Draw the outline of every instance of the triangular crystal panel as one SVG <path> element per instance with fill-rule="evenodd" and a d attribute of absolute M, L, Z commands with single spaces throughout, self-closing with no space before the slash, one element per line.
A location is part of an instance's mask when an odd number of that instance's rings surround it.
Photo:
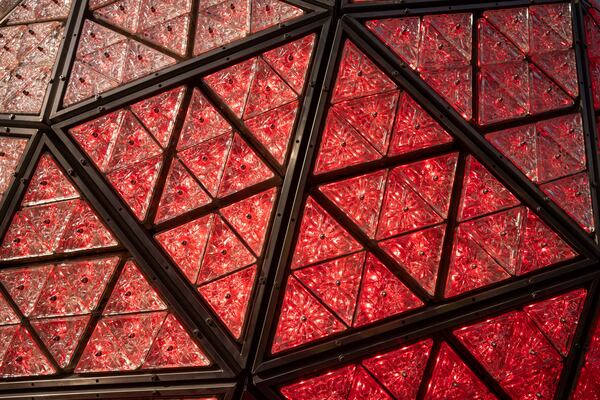
<path fill-rule="evenodd" d="M 553 397 L 562 365 L 562 360 L 559 354 L 529 318 L 525 312 L 519 311 L 514 311 L 458 330 L 454 333 L 474 356 L 479 360 L 492 376 L 497 379 L 510 396 L 521 398 L 532 397 Z"/>
<path fill-rule="evenodd" d="M 78 199 L 79 194 L 49 153 L 44 153 L 41 158 L 32 176 L 20 209 L 15 214 L 10 225 L 0 248 L 0 259 L 4 260 L 22 258 L 81 250 L 115 246 L 116 240 L 83 199 Z M 86 216 L 86 221 L 79 221 L 77 216 Z M 30 203 L 45 202 L 41 205 L 30 205 Z"/>
<path fill-rule="evenodd" d="M 211 364 L 204 353 L 174 315 L 166 310 L 167 306 L 141 273 L 134 261 L 130 260 L 125 264 L 101 317 L 98 321 L 75 368 L 75 372 L 129 371 L 133 370 L 184 367 L 202 367 Z"/>
<path fill-rule="evenodd" d="M 583 288 L 575 291 L 527 306 L 524 310 L 546 336 L 564 357 L 568 354 L 571 344 L 580 316 L 586 296 L 586 292 Z"/>
<path fill-rule="evenodd" d="M 469 398 L 480 399 L 487 399 L 491 400 L 496 398 L 470 369 L 465 364 L 451 348 L 448 344 L 442 342 L 425 399 L 442 399 L 457 400 Z"/>
<path fill-rule="evenodd" d="M 252 266 L 243 270 L 224 277 L 202 286 L 198 289 L 203 298 L 207 301 L 235 338 L 240 338 L 246 317 L 251 293 L 254 283 L 256 271 L 256 267 Z"/>
<path fill-rule="evenodd" d="M 400 399 L 409 398 L 416 398 L 419 387 L 433 343 L 431 340 L 425 340 L 402 348 L 374 356 L 374 357 L 363 360 L 362 365 L 374 375 L 395 397 Z"/>
<path fill-rule="evenodd" d="M 323 306 L 297 279 L 290 277 L 287 284 L 281 312 L 275 334 L 271 352 L 278 352 L 296 347 L 346 329 L 343 323 L 335 317 L 333 313 Z"/>

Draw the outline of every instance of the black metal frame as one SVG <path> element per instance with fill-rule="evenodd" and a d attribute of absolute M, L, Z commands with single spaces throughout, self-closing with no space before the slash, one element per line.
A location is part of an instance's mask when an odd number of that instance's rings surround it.
<path fill-rule="evenodd" d="M 343 365 L 369 354 L 428 336 L 448 340 L 480 377 L 501 399 L 508 396 L 448 332 L 455 326 L 476 321 L 573 288 L 586 287 L 590 291 L 559 386 L 557 398 L 565 398 L 574 387 L 600 303 L 599 234 L 589 235 L 581 228 L 484 139 L 479 130 L 469 124 L 361 24 L 365 19 L 522 6 L 555 2 L 559 0 L 507 0 L 496 2 L 429 0 L 397 0 L 354 4 L 345 0 L 285 0 L 308 11 L 304 16 L 177 64 L 67 108 L 61 107 L 84 18 L 90 16 L 86 1 L 76 1 L 65 27 L 65 40 L 61 47 L 41 115 L 0 115 L 0 135 L 22 136 L 31 138 L 12 185 L 0 205 L 0 239 L 5 234 L 42 150 L 51 152 L 81 192 L 122 244 L 111 251 L 131 254 L 189 331 L 194 333 L 216 366 L 205 370 L 80 376 L 72 375 L 59 378 L 23 379 L 0 382 L 0 398 L 100 398 L 136 396 L 153 397 L 221 393 L 222 399 L 245 398 L 278 398 L 277 386 L 323 369 Z M 302 103 L 294 129 L 286 168 L 272 167 L 278 177 L 228 200 L 232 202 L 279 184 L 279 194 L 265 247 L 242 342 L 233 339 L 153 237 L 158 227 L 139 222 L 67 132 L 69 128 L 182 84 L 188 87 L 187 103 L 193 86 L 207 91 L 201 77 L 311 33 L 318 36 Z M 268 351 L 285 285 L 285 279 L 306 196 L 310 193 L 374 252 L 357 228 L 315 189 L 319 184 L 398 164 L 454 151 L 460 152 L 463 163 L 466 152 L 475 155 L 506 186 L 582 255 L 576 259 L 549 269 L 521 276 L 445 301 L 441 295 L 448 266 L 441 265 L 435 297 L 427 294 L 404 273 L 397 273 L 429 305 L 398 318 L 371 325 L 272 356 Z M 349 38 L 401 88 L 407 92 L 455 138 L 455 142 L 315 177 L 311 173 L 325 119 L 343 42 Z M 598 134 L 593 104 L 583 25 L 584 6 L 577 0 L 572 1 L 580 95 L 577 105 L 564 112 L 582 111 L 588 169 L 593 194 L 594 222 L 600 228 Z M 244 127 L 217 97 L 208 96 L 243 135 Z M 213 210 L 208 207 L 177 219 L 178 224 Z M 556 115 L 552 114 L 518 120 L 521 124 Z M 384 264 L 394 264 L 382 251 L 378 253 Z M 452 204 L 448 221 L 452 221 L 458 204 Z M 460 191 L 460 167 L 453 191 Z M 452 244 L 446 241 L 443 251 L 448 255 Z M 161 172 L 162 186 L 166 177 L 166 164 Z M 160 231 L 173 225 L 169 223 L 158 226 Z M 0 263 L 0 268 L 20 263 Z"/>

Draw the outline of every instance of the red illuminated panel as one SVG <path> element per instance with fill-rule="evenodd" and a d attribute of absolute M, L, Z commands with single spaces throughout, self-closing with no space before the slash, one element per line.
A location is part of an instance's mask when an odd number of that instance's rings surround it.
<path fill-rule="evenodd" d="M 420 307 L 423 304 L 388 267 L 370 253 L 364 251 L 361 245 L 352 238 L 338 222 L 311 198 L 307 202 L 292 263 L 293 275 L 289 277 L 277 328 L 272 351 L 277 352 L 298 346 L 327 336 L 354 326 L 361 326 Z"/>
<path fill-rule="evenodd" d="M 117 242 L 85 200 L 81 197 L 51 156 L 46 153 L 41 156 L 21 203 L 21 207 L 14 215 L 11 223 L 0 247 L 0 260 L 28 258 L 38 256 L 115 246 Z"/>
<path fill-rule="evenodd" d="M 578 95 L 577 76 L 573 46 L 570 4 L 557 4 L 485 11 L 482 17 L 474 21 L 472 14 L 446 14 L 367 21 L 367 27 L 371 30 L 451 105 L 468 120 L 472 118 L 479 124 L 489 124 L 571 106 Z M 472 77 L 471 58 L 474 53 L 477 57 L 477 115 L 472 115 Z M 477 39 L 472 37 L 472 23 L 476 23 Z"/>
<path fill-rule="evenodd" d="M 272 27 L 303 15 L 304 10 L 279 0 L 240 0 L 201 2 L 197 15 L 192 18 L 192 0 L 148 0 L 138 1 L 120 0 L 113 2 L 90 2 L 94 17 L 85 21 L 66 93 L 63 102 L 66 107 L 165 68 L 193 55 L 198 55 L 231 43 L 262 30 Z M 196 20 L 195 37 L 192 39 L 192 20 Z"/>
<path fill-rule="evenodd" d="M 422 397 L 426 399 L 496 399 L 498 393 L 484 383 L 487 374 L 497 381 L 510 396 L 516 398 L 553 398 L 563 361 L 570 351 L 570 344 L 579 320 L 582 306 L 587 291 L 578 289 L 571 292 L 528 305 L 523 309 L 512 311 L 485 321 L 455 330 L 454 334 L 467 349 L 450 342 L 430 338 L 362 358 L 350 365 L 303 377 L 298 381 L 285 384 L 279 389 L 284 398 L 291 400 L 305 400 L 321 398 L 336 399 L 413 399 Z M 589 394 L 593 393 L 593 383 L 588 379 L 585 384 Z M 470 351 L 478 362 L 472 362 L 466 355 L 463 351 Z"/>
<path fill-rule="evenodd" d="M 117 257 L 104 257 L 30 267 L 4 269 L 0 274 L 0 281 L 19 310 L 20 315 L 28 319 L 35 332 L 59 366 L 64 368 L 70 365 L 74 353 L 90 320 L 90 315 L 96 308 L 106 286 L 118 262 Z M 22 375 L 37 375 L 42 371 L 30 370 Z M 8 305 L 4 304 L 3 313 L 9 312 Z M 4 322 L 11 322 L 11 318 L 5 315 Z M 18 352 L 27 350 L 21 347 Z M 11 361 L 4 358 L 4 363 Z"/>
<path fill-rule="evenodd" d="M 272 348 L 274 353 L 286 350 L 351 329 L 403 314 L 422 305 L 429 295 L 456 296 L 576 257 L 575 252 L 535 214 L 526 207 L 472 156 L 447 151 L 440 145 L 449 146 L 450 137 L 439 124 L 405 93 L 400 91 L 373 62 L 348 41 L 344 48 L 314 170 L 326 183 L 319 186 L 317 195 L 308 197 L 300 224 Z M 393 164 L 388 157 L 428 147 L 436 156 L 419 156 L 415 162 Z M 456 211 L 455 231 L 446 232 L 453 192 L 458 185 Z M 378 246 L 392 258 L 383 263 L 372 254 L 364 251 L 366 241 Z M 350 178 L 336 180 L 336 171 L 348 171 L 362 165 L 374 172 L 363 173 L 349 172 Z M 437 282 L 440 264 L 448 268 L 447 281 Z M 392 165 L 388 168 L 367 167 L 379 159 Z M 443 247 L 452 244 L 447 259 L 442 260 Z M 457 167 L 464 180 L 456 183 Z"/>
<path fill-rule="evenodd" d="M 78 142 L 83 149 L 113 185 L 138 218 L 144 219 L 162 166 L 164 149 L 168 146 L 172 133 L 175 119 L 179 111 L 184 91 L 178 88 L 142 101 L 125 109 L 119 110 L 71 129 L 70 133 Z M 171 172 L 171 181 L 175 180 L 175 197 L 169 196 L 167 200 L 167 207 L 175 210 L 167 210 L 166 213 L 175 213 L 181 207 L 176 204 L 180 197 L 188 197 L 189 190 L 192 190 L 192 201 L 204 193 L 194 187 L 187 190 L 186 183 L 180 181 L 185 178 L 180 170 L 174 168 Z M 178 190 L 183 193 L 177 197 Z"/>
<path fill-rule="evenodd" d="M 127 261 L 115 286 L 101 317 L 98 321 L 75 370 L 81 372 L 122 371 L 167 368 L 208 366 L 210 362 L 202 350 L 172 313 L 168 312 L 166 305 L 143 276 L 133 261 Z"/>
<path fill-rule="evenodd" d="M 366 25 L 372 30 L 406 62 L 414 69 L 418 71 L 424 80 L 463 116 L 469 120 L 472 116 L 472 76 L 473 72 L 471 67 L 472 47 L 472 30 L 473 18 L 471 14 L 441 14 L 441 15 L 370 21 Z"/>
<path fill-rule="evenodd" d="M 7 113 L 40 113 L 43 104 L 60 45 L 63 37 L 64 24 L 68 16 L 71 4 L 71 0 L 61 1 L 42 0 L 44 1 L 25 0 L 20 2 L 5 18 L 3 22 L 11 25 L 0 27 L 0 72 L 2 79 L 0 86 L 0 112 Z"/>
<path fill-rule="evenodd" d="M 71 129 L 71 134 L 119 193 L 140 220 L 145 220 L 161 174 L 167 174 L 154 221 L 160 223 L 212 203 L 215 198 L 223 198 L 268 180 L 274 176 L 267 158 L 240 135 L 199 89 L 193 89 L 187 110 L 180 110 L 186 89 L 177 88 L 142 101 Z M 265 149 L 276 163 L 283 164 L 287 156 L 288 146 L 295 121 L 314 44 L 315 36 L 311 35 L 280 47 L 206 77 L 207 82 L 231 109 L 241 117 L 248 130 Z M 185 118 L 181 132 L 173 132 L 176 118 L 185 111 Z M 166 150 L 176 148 L 175 158 L 165 157 Z"/>
<path fill-rule="evenodd" d="M 362 360 L 360 364 L 355 364 L 285 386 L 280 389 L 284 397 L 289 400 L 306 400 L 319 398 L 338 399 L 387 399 L 416 399 L 420 386 L 427 384 L 425 399 L 492 399 L 496 398 L 475 374 L 446 342 L 442 342 L 436 351 L 436 355 L 431 361 L 432 340 L 428 339 L 405 347 Z M 428 382 L 423 381 L 425 369 L 428 362 L 432 364 L 433 370 Z"/>
<path fill-rule="evenodd" d="M 252 290 L 255 282 L 257 257 L 261 254 L 277 191 L 273 188 L 222 209 L 220 214 L 210 214 L 156 235 L 157 239 L 192 283 L 199 285 L 199 291 L 226 326 L 237 339 L 241 336 Z"/>
<path fill-rule="evenodd" d="M 506 279 L 511 276 L 524 274 L 574 257 L 574 251 L 536 215 L 529 209 L 519 205 L 518 200 L 475 159 L 470 156 L 466 159 L 465 174 L 459 211 L 459 223 L 454 235 L 454 242 L 446 290 L 446 296 L 456 295 Z"/>
<path fill-rule="evenodd" d="M 364 54 L 352 42 L 346 42 L 344 48 L 332 98 L 332 106 L 328 114 L 319 153 L 315 166 L 315 173 L 320 174 L 379 159 L 385 156 L 394 156 L 437 145 L 450 142 L 451 138 L 439 124 L 420 107 L 407 93 L 401 92 L 391 80 Z"/>
<path fill-rule="evenodd" d="M 454 333 L 468 349 L 507 392 L 511 396 L 517 398 L 553 398 L 564 361 L 563 355 L 569 353 L 570 345 L 581 311 L 581 306 L 585 296 L 585 290 L 578 290 L 528 306 L 522 311 L 513 311 L 485 321 L 456 330 Z"/>
<path fill-rule="evenodd" d="M 585 29 L 587 44 L 587 52 L 589 63 L 590 72 L 594 103 L 594 106 L 597 110 L 600 109 L 600 13 L 597 2 L 592 2 L 593 6 L 590 7 L 585 17 Z"/>
<path fill-rule="evenodd" d="M 577 385 L 572 399 L 579 400 L 586 400 L 590 399 L 594 400 L 598 399 L 598 393 L 600 393 L 600 385 L 597 378 L 600 374 L 599 368 L 600 366 L 600 325 L 597 319 L 593 330 L 592 337 L 588 350 L 585 356 L 585 363 L 581 369 Z"/>
<path fill-rule="evenodd" d="M 468 14 L 454 14 L 374 20 L 367 22 L 367 27 L 405 62 L 420 73 L 421 77 L 436 90 L 469 121 L 472 99 L 470 93 L 472 80 L 466 71 L 463 80 L 459 76 L 460 65 L 473 54 L 477 54 L 477 89 L 476 98 L 478 115 L 472 117 L 480 125 L 487 125 L 570 107 L 578 96 L 577 71 L 573 46 L 570 4 L 557 4 L 485 11 L 482 17 L 476 20 L 477 38 L 472 40 L 470 27 L 472 16 Z M 594 226 L 589 179 L 584 173 L 587 169 L 582 121 L 578 113 L 492 133 L 486 137 L 569 215 L 587 231 L 594 231 Z M 440 76 L 431 73 L 430 69 L 439 69 L 441 65 L 450 70 Z M 464 105 L 460 104 L 459 95 L 464 97 Z"/>

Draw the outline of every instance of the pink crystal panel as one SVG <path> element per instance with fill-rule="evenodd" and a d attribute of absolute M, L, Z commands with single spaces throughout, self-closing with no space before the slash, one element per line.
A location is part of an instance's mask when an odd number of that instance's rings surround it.
<path fill-rule="evenodd" d="M 217 0 L 200 4 L 198 13 L 194 49 L 194 55 L 199 55 L 222 46 L 228 45 L 250 35 L 297 18 L 305 13 L 300 7 L 278 0 Z"/>
<path fill-rule="evenodd" d="M 287 157 L 289 143 L 300 103 L 299 100 L 302 95 L 316 37 L 312 34 L 264 53 L 257 57 L 232 66 L 207 76 L 205 80 L 209 86 L 245 124 L 249 130 L 268 151 L 277 163 L 283 164 Z"/>
<path fill-rule="evenodd" d="M 474 119 L 479 125 L 490 124 L 567 107 L 573 104 L 578 95 L 577 73 L 573 43 L 570 4 L 555 4 L 485 11 L 482 17 L 473 21 L 473 14 L 447 14 L 373 20 L 366 22 L 367 27 L 399 57 L 413 69 L 447 102 L 467 120 Z M 473 115 L 473 79 L 477 79 L 477 115 Z M 476 54 L 476 71 L 471 68 L 471 57 Z M 473 23 L 477 34 L 473 37 Z"/>
<path fill-rule="evenodd" d="M 87 259 L 33 267 L 23 267 L 4 269 L 0 274 L 0 282 L 18 309 L 18 315 L 2 297 L 0 308 L 2 317 L 0 323 L 1 337 L 2 355 L 0 363 L 0 376 L 7 377 L 47 375 L 55 372 L 55 368 L 37 343 L 42 343 L 58 367 L 65 368 L 70 365 L 76 348 L 80 343 L 84 331 L 88 325 L 91 313 L 96 310 L 100 298 L 118 262 L 118 257 L 106 257 L 102 258 Z M 23 319 L 27 319 L 33 330 L 29 331 L 23 326 L 16 326 Z M 32 335 L 40 339 L 36 342 Z"/>
<path fill-rule="evenodd" d="M 372 31 L 404 61 L 417 71 L 424 80 L 446 101 L 451 105 L 466 119 L 472 119 L 472 89 L 471 85 L 473 72 L 471 66 L 472 48 L 473 44 L 472 31 L 473 17 L 470 13 L 458 14 L 429 15 L 422 17 L 413 17 L 367 21 L 367 27 Z"/>
<path fill-rule="evenodd" d="M 8 24 L 0 28 L 0 75 L 2 79 L 0 83 L 0 113 L 15 113 L 38 114 L 42 109 L 46 96 L 47 88 L 52 76 L 54 66 L 63 37 L 64 27 L 71 5 L 71 1 L 57 1 L 45 0 L 39 1 L 25 0 L 20 2 L 3 20 Z"/>
<path fill-rule="evenodd" d="M 18 167 L 28 141 L 26 139 L 16 138 L 4 136 L 0 136 L 0 199 L 3 197 L 4 193 L 8 190 L 13 179 L 13 175 Z"/>
<path fill-rule="evenodd" d="M 460 222 L 454 234 L 454 241 L 446 289 L 446 297 L 454 296 L 508 279 L 512 276 L 524 274 L 575 257 L 574 251 L 535 214 L 529 209 L 521 205 L 515 197 L 482 165 L 470 155 L 467 159 L 460 208 Z"/>
<path fill-rule="evenodd" d="M 185 56 L 187 47 L 187 41 L 192 3 L 192 0 L 147 0 L 139 2 L 120 0 L 95 9 L 93 15 L 100 20 L 136 35 L 138 37 L 179 56 Z"/>
<path fill-rule="evenodd" d="M 119 110 L 70 129 L 70 134 L 103 173 L 139 219 L 145 218 L 163 163 L 162 155 L 169 143 L 184 93 L 183 88 L 177 88 L 134 104 L 127 108 Z M 161 200 L 162 208 L 158 215 L 159 220 L 171 216 L 178 215 L 193 206 L 206 204 L 210 201 L 204 190 L 196 184 L 180 163 L 174 163 L 170 169 L 168 179 L 170 183 Z"/>
<path fill-rule="evenodd" d="M 531 124 L 492 133 L 486 136 L 489 141 L 518 167 L 527 177 L 540 186 L 543 191 L 584 229 L 591 232 L 595 229 L 594 225 L 589 180 L 586 171 L 586 161 L 584 135 L 581 114 L 572 114 L 565 116 L 541 121 L 535 124 Z"/>
<path fill-rule="evenodd" d="M 22 206 L 14 215 L 11 223 L 0 247 L 0 259 L 4 260 L 25 258 L 44 255 L 56 254 L 115 246 L 117 241 L 84 199 L 80 197 L 78 193 L 59 166 L 49 154 L 45 153 L 40 158 L 23 199 Z"/>
<path fill-rule="evenodd" d="M 174 315 L 168 311 L 166 305 L 133 261 L 127 261 L 109 298 L 107 304 L 90 337 L 74 371 L 82 373 L 93 372 L 123 371 L 208 366 L 210 362 L 203 351 Z"/>
<path fill-rule="evenodd" d="M 74 63 L 70 75 L 63 101 L 63 106 L 70 106 L 103 93 L 126 83 L 150 74 L 171 65 L 176 64 L 177 59 L 163 52 L 163 46 L 175 46 L 175 51 L 181 51 L 181 44 L 176 43 L 181 40 L 181 36 L 177 37 L 178 32 L 184 29 L 183 24 L 187 25 L 186 18 L 176 17 L 168 24 L 158 21 L 156 26 L 150 27 L 147 35 L 151 40 L 142 42 L 129 38 L 111 29 L 105 27 L 91 20 L 86 20 L 82 29 Z M 115 14 L 130 13 L 130 8 L 123 5 L 124 0 L 110 4 L 105 7 L 116 9 Z M 132 25 L 129 29 L 136 29 L 137 18 L 128 16 L 118 23 L 113 19 L 112 23 L 118 26 L 126 21 Z M 149 47 L 154 42 L 160 43 Z M 112 18 L 107 14 L 106 19 Z M 170 40 L 168 36 L 175 37 Z M 161 5 L 154 8 L 160 9 Z M 123 12 L 119 6 L 123 7 Z M 168 30 L 169 25 L 172 29 Z M 152 2 L 143 2 L 147 4 Z"/>
<path fill-rule="evenodd" d="M 255 262 L 262 252 L 276 197 L 276 189 L 272 188 L 221 209 L 219 214 L 210 214 L 158 234 L 156 238 L 190 281 L 194 284 L 199 285 L 198 290 L 200 294 L 208 303 L 234 337 L 240 338 L 254 285 L 257 268 Z"/>

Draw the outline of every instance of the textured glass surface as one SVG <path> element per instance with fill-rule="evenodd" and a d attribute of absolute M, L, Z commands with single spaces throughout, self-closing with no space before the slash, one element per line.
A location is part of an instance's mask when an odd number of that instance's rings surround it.
<path fill-rule="evenodd" d="M 261 257 L 277 194 L 273 181 L 277 174 L 276 169 L 285 164 L 288 157 L 288 147 L 301 101 L 316 35 L 309 35 L 207 76 L 205 80 L 211 96 L 218 96 L 230 109 L 245 128 L 241 133 L 207 94 L 198 89 L 176 88 L 70 129 L 70 133 L 140 220 L 166 226 L 160 229 L 156 238 L 219 318 L 236 339 L 241 337 L 258 268 L 257 260 Z M 259 184 L 263 187 L 257 194 L 245 194 L 255 192 Z M 203 209 L 220 209 L 208 214 Z"/>
<path fill-rule="evenodd" d="M 586 294 L 585 290 L 579 290 L 530 305 L 521 310 L 514 311 L 456 330 L 454 334 L 500 384 L 512 398 L 553 398 L 565 357 L 570 352 L 570 342 L 574 334 L 581 311 L 581 304 Z"/>
<path fill-rule="evenodd" d="M 13 179 L 13 175 L 18 167 L 28 141 L 26 139 L 9 137 L 5 136 L 0 136 L 0 200 L 8 189 Z"/>
<path fill-rule="evenodd" d="M 415 399 L 421 386 L 426 385 L 425 399 L 492 399 L 496 398 L 478 377 L 446 342 L 442 342 L 435 350 L 436 355 L 431 354 L 433 340 L 427 339 L 410 345 L 364 359 L 359 363 L 330 371 L 324 374 L 282 387 L 281 392 L 287 400 L 331 399 L 380 399 Z M 428 381 L 422 379 L 428 362 L 433 367 Z"/>
<path fill-rule="evenodd" d="M 495 395 L 477 370 L 479 362 L 511 397 L 517 399 L 552 398 L 564 360 L 570 353 L 571 341 L 580 318 L 582 304 L 586 296 L 585 289 L 579 289 L 531 304 L 522 308 L 456 330 L 452 333 L 460 342 L 428 338 L 362 357 L 350 365 L 310 375 L 299 381 L 283 385 L 279 390 L 287 400 L 332 399 L 413 399 L 421 397 L 428 399 L 496 399 Z M 595 383 L 590 380 L 588 371 L 588 378 L 583 374 L 577 399 L 594 398 Z M 584 373 L 589 368 L 596 368 L 593 357 L 597 347 L 594 338 Z M 473 356 L 478 362 L 470 361 Z"/>
<path fill-rule="evenodd" d="M 579 96 L 570 4 L 555 4 L 518 8 L 489 10 L 474 21 L 472 14 L 453 14 L 373 20 L 366 22 L 367 27 L 405 62 L 418 72 L 422 78 L 464 117 L 481 125 L 490 125 L 567 108 L 573 105 Z M 586 230 L 591 232 L 595 231 L 588 176 L 575 174 L 587 170 L 582 122 L 580 114 L 573 114 L 491 133 L 486 137 L 526 175 L 537 184 L 544 184 L 540 188 L 570 216 Z M 592 38 L 589 49 L 591 76 L 596 77 L 596 27 L 592 15 L 587 20 L 588 38 Z M 478 115 L 472 116 L 472 90 L 477 90 L 475 97 Z M 477 69 L 471 71 L 471 58 L 475 53 Z M 471 26 L 474 22 L 477 35 L 473 38 Z M 476 76 L 476 84 L 471 77 L 472 73 Z"/>
<path fill-rule="evenodd" d="M 587 173 L 586 156 L 581 114 L 571 114 L 561 117 L 544 120 L 535 124 L 530 124 L 491 133 L 486 136 L 489 141 L 509 159 L 530 179 L 539 186 L 559 206 L 587 231 L 594 232 L 594 226 L 589 179 Z"/>
<path fill-rule="evenodd" d="M 469 13 L 446 14 L 367 21 L 367 27 L 372 31 L 466 119 L 472 119 L 483 125 L 563 108 L 573 104 L 578 95 L 578 91 L 570 7 L 567 3 L 485 11 L 481 17 L 476 19 Z M 473 115 L 472 102 L 473 91 L 472 80 L 473 74 L 477 80 L 477 115 Z M 471 66 L 473 53 L 477 55 L 475 71 Z M 472 24 L 476 24 L 477 36 L 473 36 Z"/>
<path fill-rule="evenodd" d="M 50 154 L 43 154 L 40 159 L 27 188 L 20 208 L 14 215 L 0 247 L 0 260 L 7 260 L 28 258 L 32 257 L 114 246 L 117 244 L 116 240 L 85 200 L 80 195 Z"/>
<path fill-rule="evenodd" d="M 48 85 L 51 79 L 54 66 L 63 37 L 65 23 L 71 7 L 71 0 L 22 0 L 4 17 L 0 26 L 0 113 L 17 113 L 36 114 L 40 112 L 45 99 Z"/>
<path fill-rule="evenodd" d="M 451 142 L 450 135 L 414 100 L 399 88 L 364 54 L 350 41 L 345 41 L 313 173 L 322 176 L 326 183 L 318 186 L 319 196 L 307 198 L 293 252 L 289 274 L 271 350 L 275 353 L 302 345 L 349 329 L 366 325 L 418 308 L 428 301 L 425 295 L 453 297 L 573 258 L 577 254 L 531 210 L 521 204 L 516 197 L 471 155 L 443 150 Z M 585 192 L 586 177 L 583 173 L 577 182 L 554 180 L 542 187 L 578 220 L 593 223 L 589 191 Z M 581 130 L 574 129 L 571 136 L 565 136 L 565 120 L 580 122 L 579 116 L 545 121 L 544 140 L 553 133 L 561 144 L 577 149 Z M 425 149 L 431 151 L 417 156 L 410 162 L 394 162 L 392 157 Z M 381 260 L 365 250 L 366 244 L 379 247 L 389 258 Z M 438 282 L 439 265 L 448 270 L 445 282 Z M 444 245 L 452 247 L 446 259 L 442 259 Z M 447 226 L 450 210 L 454 216 L 450 233 Z M 375 167 L 378 160 L 392 166 L 384 169 Z M 355 173 L 359 165 L 374 172 Z M 334 178 L 339 171 L 350 177 L 341 180 Z M 423 290 L 413 294 L 415 284 Z M 456 175 L 463 176 L 462 181 L 455 179 Z"/>
<path fill-rule="evenodd" d="M 600 0 L 519 2 L 344 0 L 334 6 L 315 0 L 0 0 L 0 151 L 0 389 L 17 395 L 88 396 L 146 398 L 205 400 L 254 397 L 318 400 L 417 399 L 600 399 L 596 268 L 597 240 L 597 127 L 600 123 Z"/>
<path fill-rule="evenodd" d="M 153 73 L 183 60 L 232 43 L 260 31 L 298 17 L 305 13 L 302 9 L 279 0 L 241 0 L 200 2 L 196 16 L 192 16 L 193 9 L 192 0 L 118 0 L 91 2 L 92 17 L 85 20 L 71 74 L 63 102 L 64 106 L 69 106 Z M 190 26 L 196 20 L 196 27 Z M 296 73 L 300 71 L 296 65 Z"/>
<path fill-rule="evenodd" d="M 195 367 L 208 366 L 210 362 L 202 350 L 173 314 L 167 312 L 165 304 L 143 276 L 133 261 L 127 261 L 119 277 L 101 317 L 98 321 L 76 367 L 75 372 L 123 371 L 183 367 Z"/>

